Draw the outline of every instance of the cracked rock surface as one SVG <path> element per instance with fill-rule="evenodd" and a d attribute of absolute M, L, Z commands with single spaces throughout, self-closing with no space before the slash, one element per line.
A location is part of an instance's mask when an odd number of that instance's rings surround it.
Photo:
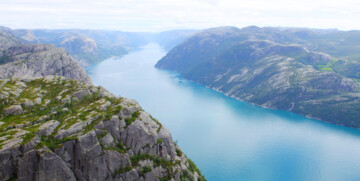
<path fill-rule="evenodd" d="M 118 180 L 205 180 L 196 166 L 180 149 L 174 142 L 169 131 L 158 121 L 140 107 L 136 101 L 125 98 L 118 98 L 101 87 L 97 87 L 74 80 L 53 76 L 48 76 L 44 78 L 22 79 L 0 79 L 0 160 L 0 180 L 16 179 L 21 180 Z M 29 102 L 33 104 L 24 104 Z"/>

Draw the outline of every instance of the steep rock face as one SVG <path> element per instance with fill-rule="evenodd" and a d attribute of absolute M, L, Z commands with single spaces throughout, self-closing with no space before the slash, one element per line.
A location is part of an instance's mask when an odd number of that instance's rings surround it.
<path fill-rule="evenodd" d="M 0 78 L 4 78 L 17 77 L 21 78 L 32 77 L 41 77 L 49 75 L 56 75 L 74 79 L 87 83 L 91 84 L 91 80 L 83 69 L 72 57 L 67 54 L 65 50 L 61 48 L 57 48 L 53 45 L 39 44 L 33 45 L 24 45 L 14 46 L 7 49 L 3 51 L 3 57 L 2 61 L 0 65 Z"/>
<path fill-rule="evenodd" d="M 6 180 L 14 178 L 18 180 L 132 180 L 205 180 L 192 161 L 187 158 L 173 141 L 169 131 L 150 115 L 141 109 L 136 101 L 123 98 L 118 98 L 100 87 L 91 86 L 77 81 L 54 76 L 50 76 L 39 79 L 10 79 L 0 80 L 0 173 L 1 180 Z M 23 111 L 18 114 L 5 114 L 4 110 L 15 105 L 20 106 Z"/>
<path fill-rule="evenodd" d="M 265 29 L 251 27 L 240 30 L 232 27 L 209 29 L 192 37 L 172 50 L 156 64 L 156 67 L 178 72 L 184 77 L 222 92 L 229 96 L 265 107 L 290 111 L 337 124 L 360 128 L 359 118 L 360 114 L 360 85 L 357 79 L 353 79 L 331 68 L 339 62 L 347 62 L 323 53 L 311 51 L 299 45 L 278 43 L 268 40 L 273 34 L 264 34 Z"/>

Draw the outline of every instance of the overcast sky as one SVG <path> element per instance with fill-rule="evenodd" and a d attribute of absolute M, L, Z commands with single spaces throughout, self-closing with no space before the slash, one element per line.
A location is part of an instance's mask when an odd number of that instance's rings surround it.
<path fill-rule="evenodd" d="M 30 0 L 0 0 L 0 25 L 6 26 L 12 28 L 75 28 L 98 29 L 107 29 L 127 31 L 160 31 L 174 29 L 200 29 L 219 26 L 233 26 L 242 27 L 251 25 L 266 26 L 299 27 L 324 28 L 336 28 L 345 30 L 356 29 L 360 30 L 360 0 L 242 0 L 141 0 Z"/>

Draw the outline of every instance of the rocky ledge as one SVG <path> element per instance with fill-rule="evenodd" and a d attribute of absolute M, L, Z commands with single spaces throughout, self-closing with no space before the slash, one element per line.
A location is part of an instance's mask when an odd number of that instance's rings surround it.
<path fill-rule="evenodd" d="M 118 98 L 101 87 L 97 87 L 66 78 L 53 76 L 43 78 L 33 79 L 0 79 L 0 180 L 125 180 L 205 180 L 196 166 L 180 149 L 173 141 L 169 131 L 148 113 L 142 110 L 136 101 L 123 98 Z"/>

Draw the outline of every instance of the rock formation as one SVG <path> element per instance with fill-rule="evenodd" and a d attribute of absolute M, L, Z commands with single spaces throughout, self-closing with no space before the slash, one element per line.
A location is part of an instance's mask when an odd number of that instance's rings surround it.
<path fill-rule="evenodd" d="M 150 115 L 141 108 L 136 101 L 123 98 L 118 98 L 101 87 L 97 87 L 61 77 L 55 76 L 48 76 L 44 78 L 18 79 L 14 78 L 0 80 L 0 171 L 0 180 L 16 179 L 20 181 L 43 180 L 135 180 L 205 180 L 192 161 L 187 158 L 173 141 L 169 131 Z"/>

